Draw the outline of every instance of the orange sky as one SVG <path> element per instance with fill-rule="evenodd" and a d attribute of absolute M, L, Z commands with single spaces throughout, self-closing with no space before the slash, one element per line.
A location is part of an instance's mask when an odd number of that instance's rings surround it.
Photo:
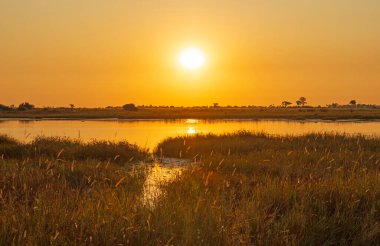
<path fill-rule="evenodd" d="M 345 103 L 354 98 L 361 103 L 380 104 L 380 2 L 376 0 L 300 0 L 296 1 L 272 0 L 231 1 L 223 0 L 131 0 L 69 0 L 61 1 L 39 0 L 5 0 L 0 2 L 0 104 L 17 104 L 23 101 L 28 101 L 39 106 L 65 106 L 72 103 L 78 106 L 96 106 L 119 105 L 126 103 L 165 105 L 209 105 L 217 101 L 222 105 L 260 105 L 279 104 L 284 100 L 294 101 L 304 95 L 312 105 L 323 105 L 334 102 Z M 187 46 L 196 46 L 204 51 L 207 61 L 206 66 L 196 71 L 184 70 L 178 63 L 178 54 Z"/>

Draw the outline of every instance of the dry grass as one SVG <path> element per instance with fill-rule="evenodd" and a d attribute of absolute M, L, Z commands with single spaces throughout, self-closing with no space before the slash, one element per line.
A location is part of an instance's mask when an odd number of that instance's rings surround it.
<path fill-rule="evenodd" d="M 200 135 L 192 137 L 179 137 L 166 140 L 158 146 L 156 153 L 164 156 L 194 158 L 198 162 L 190 167 L 174 182 L 162 185 L 163 193 L 154 207 L 146 207 L 141 199 L 142 186 L 146 172 L 137 166 L 133 170 L 105 161 L 64 161 L 46 156 L 13 160 L 0 160 L 0 244 L 89 244 L 104 245 L 111 244 L 154 245 L 373 245 L 380 245 L 380 139 L 358 136 L 315 134 L 297 137 L 272 137 L 262 134 L 240 133 L 217 136 L 213 135 Z M 9 142 L 13 144 L 12 140 L 0 138 L 0 143 Z"/>
<path fill-rule="evenodd" d="M 167 231 L 172 233 L 174 244 L 186 244 L 231 245 L 242 244 L 265 245 L 378 245 L 380 241 L 380 139 L 367 139 L 363 137 L 351 137 L 343 135 L 322 135 L 316 134 L 298 137 L 270 137 L 263 134 L 253 134 L 243 132 L 224 136 L 204 135 L 192 137 L 180 137 L 164 141 L 158 148 L 164 156 L 174 156 L 197 157 L 199 163 L 184 173 L 180 179 L 166 187 L 167 196 L 163 198 L 155 212 L 158 218 L 167 218 Z M 169 211 L 169 215 L 163 216 Z"/>
<path fill-rule="evenodd" d="M 93 159 L 105 161 L 106 160 L 114 162 L 129 163 L 138 161 L 147 160 L 149 156 L 147 150 L 141 148 L 136 145 L 130 144 L 125 141 L 118 142 L 104 141 L 96 141 L 96 140 L 86 143 L 80 141 L 67 138 L 55 137 L 38 137 L 29 143 L 22 143 L 5 136 L 0 136 L 0 154 L 3 158 L 12 159 L 38 158 L 43 157 L 66 160 L 82 160 Z"/>
<path fill-rule="evenodd" d="M 143 209 L 139 202 L 144 176 L 143 170 L 136 169 L 132 171 L 127 171 L 119 166 L 114 164 L 99 162 L 67 162 L 42 160 L 8 161 L 0 160 L 0 168 L 1 172 L 0 183 L 0 245 L 7 245 L 11 244 L 18 245 L 26 244 L 30 245 L 67 244 L 95 244 L 106 245 L 138 240 L 139 218 L 135 217 L 139 210 Z"/>

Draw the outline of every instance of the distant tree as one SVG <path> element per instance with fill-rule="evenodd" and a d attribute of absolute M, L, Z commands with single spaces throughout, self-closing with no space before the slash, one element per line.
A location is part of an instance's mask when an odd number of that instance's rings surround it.
<path fill-rule="evenodd" d="M 219 103 L 213 103 L 213 107 L 215 108 L 219 107 Z"/>
<path fill-rule="evenodd" d="M 130 103 L 128 104 L 126 104 L 122 106 L 124 110 L 131 111 L 136 111 L 139 109 L 134 105 L 136 104 Z"/>
<path fill-rule="evenodd" d="M 331 106 L 332 108 L 336 108 L 340 105 L 337 103 L 332 103 Z"/>
<path fill-rule="evenodd" d="M 287 107 L 292 104 L 291 102 L 287 101 L 283 101 L 281 105 L 283 106 L 281 107 Z"/>
<path fill-rule="evenodd" d="M 301 98 L 297 101 L 297 105 L 302 106 L 302 107 L 307 104 L 306 99 L 305 97 L 299 97 Z"/>
<path fill-rule="evenodd" d="M 357 105 L 357 101 L 356 100 L 352 100 L 348 103 L 353 107 L 355 107 Z"/>
<path fill-rule="evenodd" d="M 7 105 L 0 104 L 0 110 L 6 111 L 11 110 L 11 107 L 5 106 Z"/>
<path fill-rule="evenodd" d="M 29 110 L 34 108 L 35 107 L 34 105 L 27 102 L 23 102 L 25 103 L 21 103 L 18 107 L 18 110 Z"/>
<path fill-rule="evenodd" d="M 301 106 L 302 104 L 303 103 L 299 100 L 296 101 L 297 106 Z"/>
<path fill-rule="evenodd" d="M 75 105 L 73 104 L 69 104 L 70 108 L 73 109 L 75 108 Z"/>

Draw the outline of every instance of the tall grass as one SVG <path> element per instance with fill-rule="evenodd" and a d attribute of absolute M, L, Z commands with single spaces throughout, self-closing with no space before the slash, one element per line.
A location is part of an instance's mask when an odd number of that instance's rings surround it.
<path fill-rule="evenodd" d="M 167 227 L 166 239 L 173 237 L 171 241 L 180 244 L 232 245 L 241 244 L 266 245 L 378 245 L 380 241 L 380 139 L 368 139 L 358 136 L 314 134 L 297 137 L 272 137 L 262 134 L 240 133 L 217 136 L 213 135 L 200 135 L 193 137 L 179 137 L 166 140 L 158 146 L 156 153 L 166 156 L 191 158 L 197 156 L 198 164 L 183 173 L 182 177 L 166 187 L 166 194 L 155 210 L 158 228 Z M 164 223 L 158 218 L 165 218 Z"/>
<path fill-rule="evenodd" d="M 32 160 L 18 161 L 14 160 L 10 161 L 0 160 L 0 245 L 6 245 L 10 244 L 19 245 L 27 244 L 31 245 L 66 244 L 72 245 L 81 244 L 96 244 L 101 245 L 125 243 L 129 240 L 137 241 L 139 236 L 135 232 L 140 230 L 138 226 L 139 218 L 135 218 L 137 211 L 142 209 L 139 200 L 145 174 L 143 170 L 137 168 L 132 171 L 128 171 L 119 166 L 105 162 L 64 162 L 45 160 Z"/>
<path fill-rule="evenodd" d="M 140 197 L 146 172 L 137 166 L 132 171 L 108 161 L 95 160 L 89 153 L 84 161 L 74 161 L 77 155 L 71 154 L 66 159 L 46 157 L 48 150 L 39 152 L 34 158 L 0 160 L 0 244 L 84 244 L 181 245 L 380 245 L 380 139 L 357 136 L 322 134 L 313 134 L 296 137 L 280 137 L 243 132 L 232 134 L 169 138 L 157 146 L 155 154 L 160 156 L 192 158 L 196 161 L 173 182 L 162 185 L 163 192 L 153 207 L 146 206 Z M 0 145 L 15 145 L 14 140 L 2 138 Z"/>
<path fill-rule="evenodd" d="M 104 141 L 94 141 L 85 143 L 80 141 L 67 138 L 57 137 L 38 137 L 29 143 L 22 143 L 5 136 L 0 136 L 0 155 L 4 158 L 16 159 L 34 158 L 47 157 L 57 159 L 57 158 L 67 160 L 85 160 L 90 159 L 103 160 L 109 160 L 115 162 L 132 162 L 146 160 L 149 156 L 147 150 L 141 148 L 136 145 L 131 144 L 125 141 L 118 142 Z"/>

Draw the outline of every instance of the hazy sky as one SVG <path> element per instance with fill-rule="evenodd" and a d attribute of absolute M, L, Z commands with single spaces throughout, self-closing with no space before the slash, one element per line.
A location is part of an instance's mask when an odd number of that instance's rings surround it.
<path fill-rule="evenodd" d="M 279 104 L 284 100 L 294 101 L 301 96 L 305 96 L 311 104 L 346 103 L 353 98 L 359 102 L 380 104 L 380 0 L 374 0 L 225 0 L 111 0 L 0 0 L 0 104 L 17 104 L 23 101 L 28 101 L 39 106 L 50 105 L 107 106 L 127 103 L 165 105 L 209 105 L 214 102 L 234 105 L 251 104 L 258 105 Z M 206 66 L 196 71 L 185 70 L 178 64 L 178 54 L 187 46 L 194 46 L 204 51 L 206 58 Z"/>

